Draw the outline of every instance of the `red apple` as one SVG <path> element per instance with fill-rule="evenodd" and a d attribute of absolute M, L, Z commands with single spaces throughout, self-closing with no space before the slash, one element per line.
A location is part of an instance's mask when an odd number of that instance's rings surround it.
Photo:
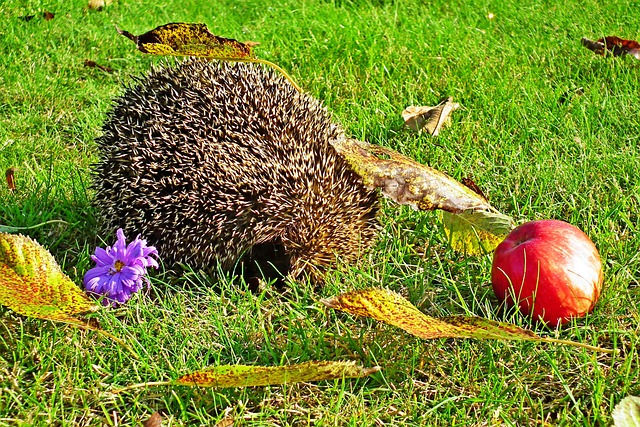
<path fill-rule="evenodd" d="M 518 305 L 522 313 L 536 320 L 543 321 L 552 326 L 564 324 L 574 317 L 581 317 L 592 310 L 599 296 L 602 287 L 603 277 L 602 265 L 598 251 L 588 236 L 575 226 L 559 220 L 539 220 L 523 224 L 513 230 L 495 250 L 492 267 L 492 283 L 494 291 L 499 300 L 504 301 L 509 306 Z"/>

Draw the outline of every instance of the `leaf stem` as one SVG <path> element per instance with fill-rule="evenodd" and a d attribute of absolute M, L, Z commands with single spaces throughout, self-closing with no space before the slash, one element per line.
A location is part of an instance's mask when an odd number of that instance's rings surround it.
<path fill-rule="evenodd" d="M 597 352 L 607 353 L 610 354 L 614 354 L 618 353 L 618 350 L 612 349 L 607 349 L 600 347 L 594 346 L 587 344 L 572 341 L 547 337 L 543 337 L 539 339 L 534 340 L 536 341 L 540 341 L 577 347 Z"/>
<path fill-rule="evenodd" d="M 127 391 L 140 388 L 144 388 L 152 386 L 163 386 L 170 385 L 174 382 L 170 381 L 158 381 L 156 382 L 151 382 L 139 383 L 127 386 L 122 388 L 116 389 L 111 392 L 114 394 L 118 394 Z"/>
<path fill-rule="evenodd" d="M 301 88 L 285 70 L 276 64 L 270 61 L 262 59 L 254 58 L 224 58 L 210 57 L 213 59 L 224 61 L 247 62 L 262 64 L 267 65 L 273 68 L 282 73 L 285 78 L 289 81 L 298 92 L 303 92 L 302 88 Z"/>

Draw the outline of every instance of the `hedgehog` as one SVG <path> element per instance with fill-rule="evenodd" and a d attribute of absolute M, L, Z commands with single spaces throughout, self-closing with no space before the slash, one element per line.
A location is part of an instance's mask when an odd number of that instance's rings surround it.
<path fill-rule="evenodd" d="M 93 166 L 93 184 L 95 200 L 105 232 L 122 228 L 126 234 L 140 235 L 157 248 L 166 266 L 187 266 L 204 271 L 231 270 L 240 266 L 252 275 L 271 276 L 275 270 L 281 277 L 308 278 L 320 284 L 327 269 L 339 259 L 347 263 L 356 261 L 374 243 L 378 228 L 379 195 L 375 189 L 368 188 L 332 146 L 332 141 L 345 137 L 345 130 L 336 123 L 320 101 L 295 89 L 293 85 L 272 69 L 254 63 L 232 63 L 198 59 L 154 66 L 146 76 L 136 78 L 116 100 L 97 140 L 98 160 Z"/>

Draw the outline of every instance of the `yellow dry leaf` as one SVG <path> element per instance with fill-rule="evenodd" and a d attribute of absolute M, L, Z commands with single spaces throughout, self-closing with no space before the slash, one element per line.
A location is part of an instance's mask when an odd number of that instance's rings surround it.
<path fill-rule="evenodd" d="M 83 291 L 64 274 L 51 254 L 39 244 L 30 238 L 25 236 L 0 232 L 0 303 L 25 316 L 70 323 L 85 326 L 87 324 L 73 316 L 77 314 L 94 310 L 98 307 L 89 299 Z"/>
<path fill-rule="evenodd" d="M 174 385 L 227 388 L 231 387 L 247 387 L 285 384 L 314 381 L 349 378 L 358 378 L 365 377 L 380 370 L 380 367 L 366 368 L 357 365 L 353 362 L 337 361 L 312 361 L 293 365 L 275 366 L 229 365 L 214 366 L 200 371 L 196 371 L 182 376 L 173 381 L 152 382 L 136 384 L 112 391 L 116 394 L 133 389 L 151 386 L 161 386 Z"/>
<path fill-rule="evenodd" d="M 211 33 L 205 24 L 189 23 L 170 23 L 158 27 L 141 35 L 137 36 L 116 27 L 117 31 L 121 34 L 135 42 L 139 50 L 144 53 L 159 55 L 193 56 L 220 59 L 249 59 L 254 57 L 250 46 L 233 39 L 229 39 L 217 36 Z"/>
<path fill-rule="evenodd" d="M 222 388 L 229 387 L 243 387 L 272 385 L 301 382 L 316 381 L 340 378 L 358 378 L 366 376 L 378 371 L 380 367 L 368 368 L 363 368 L 351 362 L 312 361 L 295 365 L 275 366 L 230 365 L 224 366 L 218 366 L 184 375 L 171 383 L 175 385 L 185 385 Z"/>
<path fill-rule="evenodd" d="M 411 303 L 400 295 L 387 289 L 372 288 L 364 290 L 350 292 L 328 299 L 320 300 L 325 306 L 356 315 L 372 318 L 400 328 L 413 335 L 424 339 L 447 338 L 462 338 L 516 340 L 553 342 L 585 348 L 596 351 L 607 352 L 613 351 L 575 342 L 540 337 L 532 332 L 504 322 L 498 322 L 478 317 L 459 316 L 447 317 L 438 319 L 426 315 L 421 312 Z"/>

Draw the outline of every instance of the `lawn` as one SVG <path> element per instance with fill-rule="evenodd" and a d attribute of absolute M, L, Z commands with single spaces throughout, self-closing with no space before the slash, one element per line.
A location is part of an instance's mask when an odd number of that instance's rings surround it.
<path fill-rule="evenodd" d="M 564 219 L 586 231 L 601 252 L 606 276 L 602 296 L 593 313 L 557 331 L 533 325 L 524 317 L 502 313 L 490 285 L 491 255 L 465 258 L 448 247 L 436 215 L 385 202 L 380 216 L 383 226 L 377 245 L 357 266 L 342 266 L 329 274 L 323 289 L 304 283 L 289 283 L 284 291 L 267 284 L 256 294 L 231 274 L 210 277 L 196 270 L 179 275 L 164 269 L 153 276 L 151 291 L 134 297 L 127 305 L 92 315 L 105 331 L 127 340 L 142 357 L 137 361 L 121 346 L 91 331 L 18 315 L 0 306 L 0 426 L 137 426 L 159 410 L 166 425 L 293 425 L 504 426 L 541 425 L 591 426 L 612 425 L 611 409 L 627 395 L 640 395 L 640 238 L 640 62 L 631 57 L 601 57 L 581 46 L 580 39 L 612 35 L 639 40 L 638 1 L 482 2 L 476 0 L 394 1 L 150 1 L 118 0 L 101 11 L 88 9 L 85 1 L 2 1 L 0 11 L 0 172 L 15 167 L 16 192 L 0 181 L 0 225 L 29 226 L 51 220 L 63 220 L 25 232 L 49 249 L 65 272 L 80 286 L 95 246 L 114 243 L 113 235 L 100 235 L 92 200 L 90 164 L 97 160 L 95 142 L 113 101 L 134 78 L 167 59 L 144 55 L 114 29 L 114 24 L 137 35 L 168 22 L 203 22 L 217 35 L 257 43 L 256 54 L 285 68 L 305 91 L 321 100 L 350 136 L 396 150 L 459 179 L 471 176 L 498 210 L 521 222 L 546 218 Z M 541 334 L 620 350 L 615 356 L 551 344 L 454 339 L 420 340 L 391 326 L 325 309 L 318 301 L 342 292 L 374 286 L 397 290 L 429 316 L 472 315 L 512 322 Z M 383 369 L 367 378 L 239 389 L 152 387 L 113 395 L 112 389 L 135 383 L 165 380 L 215 364 L 281 365 L 311 360 L 349 360 Z M 435 138 L 405 129 L 400 113 L 408 105 L 434 105 L 449 95 L 463 107 L 453 113 L 451 125 Z M 87 59 L 113 71 L 84 66 Z"/>

